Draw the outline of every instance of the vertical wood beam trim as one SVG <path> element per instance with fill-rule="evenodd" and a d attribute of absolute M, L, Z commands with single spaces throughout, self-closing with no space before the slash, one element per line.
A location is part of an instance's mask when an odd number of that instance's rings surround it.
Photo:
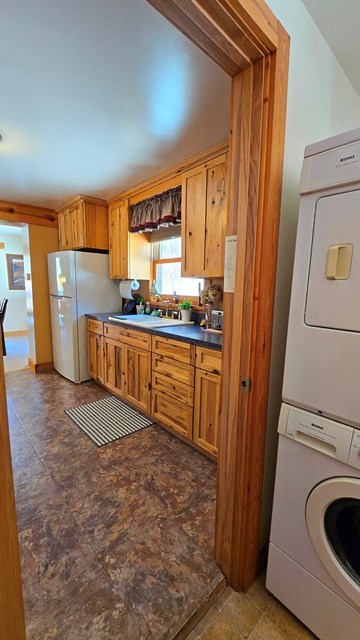
<path fill-rule="evenodd" d="M 231 124 L 229 146 L 228 210 L 226 232 L 226 236 L 237 235 L 237 254 L 235 284 L 236 298 L 233 293 L 224 293 L 224 306 L 222 398 L 222 409 L 219 444 L 219 454 L 217 484 L 217 511 L 215 553 L 216 560 L 228 578 L 232 561 L 233 534 L 232 523 L 234 516 L 234 488 L 237 462 L 236 457 L 236 450 L 238 422 L 238 408 L 240 396 L 240 358 L 243 311 L 243 293 L 247 231 L 248 185 L 250 169 L 250 155 L 252 116 L 252 95 L 253 67 L 232 79 L 231 116 Z"/>
<path fill-rule="evenodd" d="M 25 640 L 25 628 L 20 567 L 13 480 L 12 472 L 6 398 L 2 348 L 0 340 L 0 465 L 1 471 L 0 494 L 0 600 L 0 640 Z"/>

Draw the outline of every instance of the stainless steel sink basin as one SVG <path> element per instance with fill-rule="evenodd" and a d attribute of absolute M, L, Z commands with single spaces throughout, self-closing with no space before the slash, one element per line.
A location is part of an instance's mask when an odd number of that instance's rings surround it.
<path fill-rule="evenodd" d="M 163 317 L 146 315 L 113 315 L 109 316 L 109 320 L 114 320 L 121 323 L 125 323 L 134 326 L 142 327 L 147 328 L 156 328 L 168 326 L 185 325 L 191 325 L 195 323 L 191 321 L 187 322 L 179 320 Z"/>

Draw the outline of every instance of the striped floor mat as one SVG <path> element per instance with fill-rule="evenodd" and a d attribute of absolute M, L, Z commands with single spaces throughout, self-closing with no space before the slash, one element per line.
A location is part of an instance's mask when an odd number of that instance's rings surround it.
<path fill-rule="evenodd" d="M 89 403 L 73 408 L 64 411 L 95 444 L 99 447 L 151 425 L 154 421 L 144 416 L 137 411 L 131 408 L 119 399 L 113 396 L 109 396 L 100 400 Z"/>

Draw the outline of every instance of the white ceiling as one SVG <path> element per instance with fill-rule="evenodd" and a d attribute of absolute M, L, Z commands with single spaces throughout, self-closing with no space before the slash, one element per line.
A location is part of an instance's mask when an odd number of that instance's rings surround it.
<path fill-rule="evenodd" d="M 321 32 L 357 93 L 360 95 L 360 66 L 359 62 L 360 54 L 360 0 L 302 0 L 308 11 Z"/>
<path fill-rule="evenodd" d="M 80 193 L 107 198 L 140 181 L 227 137 L 229 120 L 230 78 L 181 34 L 144 0 L 0 0 L 1 15 L 0 62 L 1 97 L 0 104 L 0 132 L 4 139 L 0 146 L 0 199 L 53 207 Z"/>
<path fill-rule="evenodd" d="M 0 199 L 53 207 L 80 193 L 108 198 L 125 188 L 161 171 L 227 136 L 229 119 L 230 83 L 228 76 L 172 26 L 144 0 L 0 0 L 1 14 L 0 67 L 1 92 L 0 109 L 0 132 L 4 139 L 0 146 Z M 360 96 L 360 69 L 358 52 L 360 17 L 360 0 L 302 0 Z"/>

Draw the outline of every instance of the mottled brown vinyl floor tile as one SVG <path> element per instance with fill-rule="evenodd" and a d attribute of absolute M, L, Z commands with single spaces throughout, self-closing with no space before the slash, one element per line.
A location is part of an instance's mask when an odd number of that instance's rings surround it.
<path fill-rule="evenodd" d="M 225 579 L 213 559 L 215 516 L 216 464 L 155 424 L 101 448 L 96 447 L 64 413 L 65 409 L 104 397 L 107 393 L 91 381 L 76 385 L 66 380 L 53 371 L 45 374 L 35 374 L 26 369 L 6 375 L 20 545 L 27 631 L 27 640 L 171 640 Z"/>

